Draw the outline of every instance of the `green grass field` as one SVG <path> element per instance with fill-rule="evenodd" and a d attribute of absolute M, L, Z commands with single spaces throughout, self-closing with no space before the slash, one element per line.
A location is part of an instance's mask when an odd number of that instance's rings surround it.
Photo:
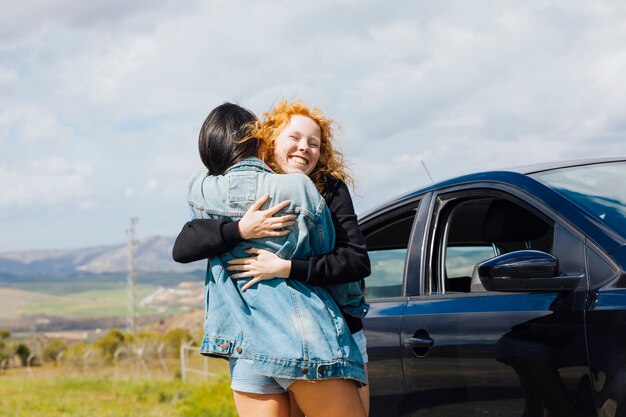
<path fill-rule="evenodd" d="M 127 287 L 125 274 L 103 274 L 69 277 L 49 277 L 45 276 L 13 278 L 9 280 L 0 278 L 0 329 L 3 321 L 11 321 L 20 317 L 36 315 L 80 319 L 99 317 L 124 317 L 127 313 Z M 202 283 L 202 278 L 193 274 L 164 274 L 152 273 L 140 275 L 137 279 L 136 291 L 138 300 L 152 293 L 161 286 L 174 287 L 184 281 L 192 281 Z M 153 315 L 162 317 L 181 312 L 180 308 L 172 305 L 152 305 L 138 308 L 138 315 Z"/>
<path fill-rule="evenodd" d="M 56 370 L 35 369 L 33 377 L 21 369 L 14 369 L 0 376 L 0 414 L 4 417 L 187 417 L 229 417 L 237 415 L 233 402 L 227 373 L 221 372 L 207 381 L 196 380 L 185 382 L 175 379 L 156 379 L 117 380 L 100 376 L 65 376 Z"/>
<path fill-rule="evenodd" d="M 79 292 L 68 292 L 64 294 L 45 293 L 13 288 L 0 288 L 0 305 L 4 306 L 3 311 L 4 319 L 14 318 L 23 315 L 31 315 L 36 314 L 77 318 L 104 316 L 118 316 L 123 317 L 127 311 L 127 291 L 125 286 L 118 284 L 112 284 L 96 289 L 91 289 Z M 158 287 L 150 285 L 137 285 L 137 295 L 139 299 L 155 291 Z M 142 308 L 138 313 L 147 314 L 156 313 L 154 308 Z"/>

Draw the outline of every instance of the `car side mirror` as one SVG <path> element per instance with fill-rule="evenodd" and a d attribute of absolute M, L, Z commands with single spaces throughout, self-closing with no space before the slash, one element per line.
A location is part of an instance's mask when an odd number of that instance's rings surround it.
<path fill-rule="evenodd" d="M 541 251 L 531 250 L 521 250 L 508 253 L 495 257 L 483 262 L 478 265 L 478 273 L 481 281 L 486 290 L 508 292 L 535 292 L 558 291 L 570 291 L 576 289 L 583 276 L 573 276 L 559 275 L 559 262 L 557 258 L 550 254 Z"/>

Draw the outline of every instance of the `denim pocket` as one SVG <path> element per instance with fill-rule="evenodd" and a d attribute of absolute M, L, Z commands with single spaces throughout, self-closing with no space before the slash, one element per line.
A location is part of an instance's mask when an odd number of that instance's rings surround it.
<path fill-rule="evenodd" d="M 250 201 L 255 201 L 257 194 L 257 175 L 229 175 L 228 178 L 229 194 L 228 198 L 230 203 Z"/>

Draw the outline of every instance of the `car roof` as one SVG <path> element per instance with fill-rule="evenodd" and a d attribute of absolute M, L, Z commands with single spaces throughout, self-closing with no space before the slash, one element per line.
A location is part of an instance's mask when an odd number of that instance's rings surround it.
<path fill-rule="evenodd" d="M 539 172 L 571 167 L 588 165 L 604 163 L 626 161 L 626 155 L 621 157 L 590 158 L 586 159 L 565 161 L 530 165 L 511 168 L 504 170 L 506 171 L 517 172 L 526 175 Z"/>
<path fill-rule="evenodd" d="M 446 180 L 420 187 L 396 197 L 363 212 L 358 218 L 364 219 L 377 212 L 383 208 L 387 208 L 401 204 L 405 201 L 417 195 L 425 193 L 432 190 L 474 182 L 494 181 L 501 182 L 510 180 L 515 183 L 515 178 L 521 175 L 525 176 L 530 174 L 559 169 L 579 166 L 626 161 L 626 156 L 618 157 L 593 158 L 537 164 L 533 165 L 521 166 L 506 169 L 490 171 L 477 172 L 454 177 Z"/>

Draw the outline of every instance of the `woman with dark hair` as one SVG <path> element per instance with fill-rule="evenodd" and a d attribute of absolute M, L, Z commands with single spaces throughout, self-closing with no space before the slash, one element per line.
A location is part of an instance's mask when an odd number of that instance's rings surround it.
<path fill-rule="evenodd" d="M 253 113 L 243 107 L 230 103 L 225 103 L 212 111 L 203 123 L 199 136 L 198 147 L 201 160 L 212 175 L 223 175 L 226 170 L 236 163 L 248 157 L 257 155 L 259 146 L 257 141 L 252 140 L 242 141 L 247 135 L 247 125 L 254 123 L 257 119 Z"/>
<path fill-rule="evenodd" d="M 248 134 L 242 127 L 244 123 L 254 121 L 254 115 L 237 105 L 225 104 L 213 110 L 203 125 L 199 142 L 201 157 L 208 170 L 194 177 L 189 188 L 188 201 L 194 218 L 210 219 L 219 224 L 217 235 L 233 246 L 217 255 L 210 254 L 206 280 L 205 333 L 201 348 L 203 354 L 229 358 L 236 406 L 240 415 L 289 416 L 289 392 L 307 416 L 365 416 L 355 383 L 366 383 L 362 357 L 335 302 L 324 287 L 310 285 L 303 281 L 278 278 L 254 284 L 249 291 L 242 290 L 249 280 L 233 280 L 227 270 L 231 261 L 249 256 L 250 251 L 261 250 L 276 254 L 280 259 L 305 259 L 330 253 L 334 245 L 334 233 L 331 214 L 314 184 L 304 175 L 275 175 L 266 164 L 257 158 L 257 140 L 242 141 Z M 235 242 L 227 240 L 232 227 L 239 227 L 245 214 L 250 208 L 262 195 L 271 203 L 282 202 L 279 218 L 293 225 L 292 234 L 280 231 L 269 236 Z"/>

